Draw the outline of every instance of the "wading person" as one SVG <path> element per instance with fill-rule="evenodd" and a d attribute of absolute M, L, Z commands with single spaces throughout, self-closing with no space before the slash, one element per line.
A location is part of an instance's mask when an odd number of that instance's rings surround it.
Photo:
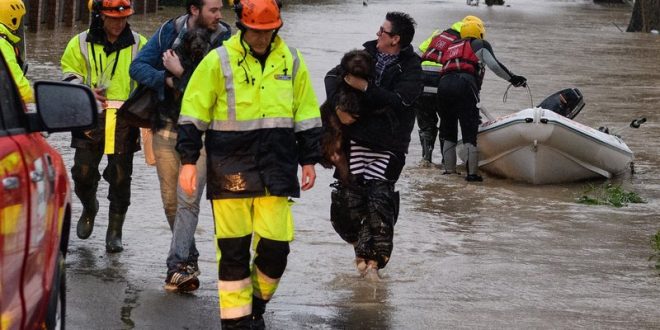
<path fill-rule="evenodd" d="M 177 122 L 179 115 L 182 95 L 193 71 L 201 58 L 197 59 L 194 51 L 186 51 L 194 47 L 198 37 L 206 37 L 201 40 L 206 46 L 206 52 L 219 46 L 231 36 L 231 28 L 221 21 L 222 0 L 186 0 L 187 14 L 169 20 L 156 31 L 131 65 L 130 70 L 132 78 L 158 92 L 160 100 L 158 117 L 154 127 L 153 146 L 163 205 L 167 222 L 173 232 L 167 263 L 166 290 L 175 291 L 193 291 L 199 287 L 199 269 L 197 263 L 199 255 L 195 242 L 194 235 L 198 222 L 200 200 L 206 183 L 206 155 L 203 149 L 197 162 L 197 188 L 195 194 L 189 196 L 177 188 L 180 165 L 179 153 L 175 150 L 177 137 Z M 191 36 L 195 29 L 201 30 L 206 36 Z M 189 63 L 193 65 L 183 65 Z"/>
<path fill-rule="evenodd" d="M 130 204 L 132 167 L 134 153 L 140 149 L 139 140 L 139 130 L 133 127 L 117 116 L 117 110 L 128 97 L 135 85 L 129 76 L 129 65 L 147 39 L 132 31 L 126 20 L 134 13 L 129 0 L 93 0 L 90 4 L 92 19 L 89 30 L 82 32 L 70 40 L 61 59 L 61 67 L 65 81 L 78 82 L 92 87 L 96 98 L 103 106 L 99 115 L 99 127 L 90 130 L 73 132 L 71 146 L 75 148 L 74 163 L 71 171 L 76 195 L 81 201 L 83 208 L 81 216 L 77 224 L 77 236 L 82 239 L 86 239 L 91 235 L 99 207 L 96 195 L 100 178 L 99 165 L 103 155 L 107 155 L 108 162 L 102 176 L 109 184 L 109 221 L 106 236 L 106 251 L 111 253 L 123 251 L 122 230 L 127 210 Z"/>
<path fill-rule="evenodd" d="M 444 169 L 444 174 L 456 173 L 456 150 L 458 123 L 460 121 L 463 142 L 467 152 L 467 160 L 466 164 L 467 174 L 465 178 L 468 181 L 484 181 L 478 173 L 477 135 L 480 122 L 479 110 L 477 106 L 486 66 L 500 77 L 510 82 L 513 86 L 518 87 L 527 86 L 525 77 L 515 75 L 496 59 L 491 45 L 484 39 L 485 31 L 484 25 L 477 20 L 464 22 L 461 28 L 461 38 L 453 42 L 443 54 L 441 61 L 443 65 L 438 90 L 439 106 L 443 109 L 441 113 L 440 134 L 442 141 L 442 149 Z"/>
<path fill-rule="evenodd" d="M 21 25 L 23 16 L 25 15 L 26 11 L 23 1 L 19 0 L 0 0 L 0 49 L 17 86 L 24 103 L 34 103 L 33 92 L 29 82 L 24 73 L 24 63 L 18 45 L 21 39 L 17 33 Z"/>
<path fill-rule="evenodd" d="M 299 197 L 300 193 L 313 187 L 316 176 L 314 166 L 321 158 L 319 143 L 322 128 L 318 103 L 311 84 L 308 70 L 299 51 L 288 46 L 278 34 L 282 21 L 280 17 L 280 4 L 274 0 L 242 0 L 234 4 L 239 32 L 207 55 L 195 70 L 184 95 L 179 121 L 177 149 L 180 153 L 182 166 L 179 178 L 180 187 L 191 196 L 197 190 L 195 165 L 200 153 L 204 133 L 208 167 L 207 197 L 212 201 L 219 271 L 220 315 L 223 329 L 254 329 L 264 328 L 263 314 L 267 303 L 275 292 L 286 267 L 289 245 L 294 233 L 289 197 Z M 302 167 L 300 185 L 297 176 L 298 164 Z M 251 245 L 255 252 L 251 263 Z"/>
<path fill-rule="evenodd" d="M 342 72 L 341 66 L 334 67 L 324 78 L 328 100 L 333 100 L 338 84 L 346 83 L 363 93 L 364 103 L 369 105 L 368 109 L 360 109 L 361 116 L 354 117 L 341 109 L 337 109 L 337 115 L 347 128 L 350 170 L 354 183 L 343 186 L 335 184 L 336 189 L 332 192 L 331 219 L 334 228 L 344 240 L 354 245 L 357 269 L 364 275 L 371 274 L 378 275 L 378 270 L 387 265 L 393 248 L 393 229 L 398 217 L 399 194 L 395 190 L 395 185 L 404 166 L 415 118 L 413 105 L 423 91 L 423 76 L 419 58 L 410 44 L 415 33 L 415 21 L 407 14 L 399 12 L 389 12 L 377 34 L 377 40 L 365 42 L 364 47 L 375 59 L 375 77 L 370 81 Z"/>
<path fill-rule="evenodd" d="M 442 67 L 441 62 L 442 55 L 453 41 L 460 39 L 460 30 L 463 22 L 474 20 L 480 22 L 482 21 L 476 16 L 467 15 L 462 21 L 455 22 L 450 28 L 443 31 L 435 30 L 430 37 L 420 44 L 418 48 L 420 52 L 422 60 L 422 67 L 424 74 L 424 93 L 419 99 L 416 105 L 416 114 L 419 131 L 420 142 L 422 149 L 422 163 L 430 165 L 432 162 L 432 155 L 438 131 L 438 124 L 441 110 L 437 101 L 437 88 L 440 77 L 440 71 Z M 442 150 L 442 139 L 440 142 Z"/>

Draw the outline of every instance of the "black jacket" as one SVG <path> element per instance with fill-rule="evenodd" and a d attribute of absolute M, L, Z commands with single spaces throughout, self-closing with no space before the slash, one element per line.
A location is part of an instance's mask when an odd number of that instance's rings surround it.
<path fill-rule="evenodd" d="M 374 81 L 370 81 L 364 96 L 366 101 L 370 104 L 369 109 L 361 109 L 361 115 L 356 122 L 350 125 L 347 130 L 350 139 L 374 150 L 407 153 L 415 120 L 415 114 L 413 105 L 423 91 L 423 75 L 420 58 L 413 50 L 412 46 L 408 45 L 401 50 L 398 60 L 386 67 L 381 77 L 379 87 Z M 342 81 L 344 74 L 340 66 L 338 66 L 328 72 L 324 80 L 326 89 L 327 99 L 332 101 L 336 88 Z M 364 43 L 365 50 L 375 58 L 377 57 L 376 40 Z"/>

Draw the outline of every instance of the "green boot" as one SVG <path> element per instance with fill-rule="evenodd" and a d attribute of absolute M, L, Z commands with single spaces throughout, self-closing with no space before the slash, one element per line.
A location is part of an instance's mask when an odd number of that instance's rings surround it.
<path fill-rule="evenodd" d="M 93 206 L 85 206 L 83 203 L 83 210 L 77 224 L 76 232 L 78 237 L 81 239 L 85 239 L 89 238 L 93 230 L 94 223 L 95 217 L 98 211 L 99 207 L 98 200 L 94 199 Z"/>
<path fill-rule="evenodd" d="M 122 229 L 126 213 L 122 214 L 110 213 L 108 227 L 106 235 L 106 251 L 109 253 L 114 253 L 121 252 L 123 249 L 121 238 L 122 240 Z"/>

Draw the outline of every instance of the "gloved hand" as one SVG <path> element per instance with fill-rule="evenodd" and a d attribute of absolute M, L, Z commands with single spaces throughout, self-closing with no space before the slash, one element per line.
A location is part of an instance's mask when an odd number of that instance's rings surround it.
<path fill-rule="evenodd" d="M 526 82 L 527 81 L 525 77 L 516 75 L 512 75 L 511 79 L 508 81 L 515 87 L 524 87 L 527 85 Z"/>
<path fill-rule="evenodd" d="M 193 196 L 193 194 L 196 189 L 197 185 L 196 172 L 196 164 L 183 164 L 180 170 L 179 177 L 179 184 L 182 190 L 189 196 Z"/>

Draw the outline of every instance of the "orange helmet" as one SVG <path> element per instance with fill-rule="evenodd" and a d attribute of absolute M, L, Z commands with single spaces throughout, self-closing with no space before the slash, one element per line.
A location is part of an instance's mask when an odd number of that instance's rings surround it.
<path fill-rule="evenodd" d="M 280 9 L 281 5 L 279 1 L 275 0 L 239 0 L 234 5 L 234 9 L 241 24 L 246 27 L 255 30 L 270 30 L 280 28 L 283 24 L 280 15 Z"/>
<path fill-rule="evenodd" d="M 22 0 L 0 0 L 0 23 L 3 24 L 10 29 L 15 31 L 20 27 L 22 18 L 26 13 L 26 9 Z"/>
<path fill-rule="evenodd" d="M 89 0 L 88 5 L 89 10 L 93 12 L 97 12 L 109 17 L 119 18 L 126 17 L 130 16 L 134 14 L 131 4 L 131 0 Z"/>

